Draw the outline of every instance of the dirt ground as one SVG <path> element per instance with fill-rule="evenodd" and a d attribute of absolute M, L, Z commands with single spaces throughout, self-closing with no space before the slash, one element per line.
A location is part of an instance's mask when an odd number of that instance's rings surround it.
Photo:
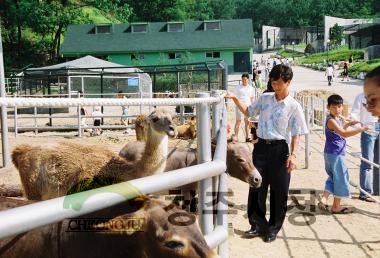
<path fill-rule="evenodd" d="M 233 192 L 229 200 L 230 204 L 229 218 L 230 230 L 229 241 L 230 257 L 235 258 L 270 257 L 326 257 L 330 258 L 337 257 L 380 257 L 380 205 L 358 200 L 358 190 L 352 188 L 352 199 L 343 200 L 344 205 L 356 207 L 355 213 L 346 215 L 333 215 L 322 212 L 316 207 L 317 201 L 315 196 L 323 191 L 326 175 L 324 170 L 323 151 L 324 137 L 319 127 L 314 129 L 311 135 L 311 156 L 309 162 L 309 168 L 305 170 L 304 153 L 304 145 L 303 138 L 301 143 L 302 147 L 297 158 L 297 169 L 292 174 L 289 203 L 289 208 L 284 225 L 278 236 L 277 240 L 269 244 L 263 242 L 260 238 L 246 239 L 241 238 L 242 233 L 249 228 L 246 212 L 246 205 L 248 193 L 248 184 L 229 177 L 228 187 Z M 125 143 L 136 140 L 133 135 L 128 136 L 121 131 L 104 131 L 103 135 L 94 137 L 86 136 L 82 138 L 76 137 L 76 132 L 66 133 L 48 132 L 36 134 L 30 132 L 19 134 L 16 139 L 12 133 L 9 140 L 11 148 L 22 143 L 46 146 L 57 141 L 68 141 L 97 146 L 101 145 L 109 148 L 117 153 Z M 0 185 L 5 184 L 15 185 L 20 184 L 18 174 L 12 169 L 1 169 L 0 174 Z M 351 155 L 347 155 L 347 163 L 352 181 L 358 183 L 359 159 Z M 360 150 L 358 137 L 348 140 L 348 152 L 357 154 Z M 196 146 L 196 141 L 187 141 L 174 139 L 170 141 L 170 146 Z M 232 130 L 234 119 L 234 107 L 231 103 L 228 107 L 229 121 Z M 241 141 L 245 135 L 239 135 Z"/>

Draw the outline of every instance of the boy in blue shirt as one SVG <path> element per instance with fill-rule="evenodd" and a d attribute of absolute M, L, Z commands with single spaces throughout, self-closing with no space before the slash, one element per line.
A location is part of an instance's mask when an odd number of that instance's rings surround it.
<path fill-rule="evenodd" d="M 318 207 L 323 210 L 327 210 L 327 200 L 330 194 L 334 195 L 333 205 L 331 209 L 331 213 L 336 214 L 344 214 L 351 213 L 354 211 L 346 207 L 342 207 L 340 204 L 342 198 L 350 198 L 349 181 L 349 176 L 347 168 L 344 161 L 346 141 L 345 138 L 355 135 L 368 130 L 368 126 L 350 129 L 347 128 L 360 122 L 356 121 L 347 121 L 341 116 L 343 109 L 343 99 L 341 96 L 334 94 L 329 97 L 327 106 L 329 113 L 326 119 L 325 133 L 326 139 L 324 150 L 325 167 L 328 178 L 325 184 L 325 189 L 321 200 L 318 204 Z"/>

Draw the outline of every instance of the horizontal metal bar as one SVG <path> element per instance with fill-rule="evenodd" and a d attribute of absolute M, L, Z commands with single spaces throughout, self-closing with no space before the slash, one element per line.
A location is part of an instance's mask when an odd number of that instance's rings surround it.
<path fill-rule="evenodd" d="M 218 103 L 223 99 L 223 95 L 219 97 L 212 97 L 200 99 L 198 98 L 126 98 L 122 99 L 108 98 L 12 98 L 0 97 L 0 105 L 7 107 L 12 107 L 16 106 L 21 107 L 66 107 L 89 106 L 120 106 L 124 105 L 131 106 L 166 106 L 189 105 L 195 105 L 201 103 Z"/>
<path fill-rule="evenodd" d="M 380 168 L 379 164 L 377 164 L 369 160 L 362 157 L 363 156 L 352 154 L 354 153 L 346 152 L 353 157 L 358 158 L 365 162 L 366 163 L 371 165 L 375 167 L 376 168 Z"/>
<path fill-rule="evenodd" d="M 70 129 L 77 130 L 79 127 L 77 125 L 57 126 L 37 126 L 30 125 L 32 126 L 17 126 L 18 130 L 27 129 L 36 129 L 47 130 L 51 129 L 58 130 L 63 130 Z M 81 126 L 82 129 L 101 128 L 99 129 L 117 129 L 134 128 L 134 126 L 130 126 L 114 125 L 115 126 L 110 125 L 96 126 L 90 125 L 86 125 L 88 126 Z M 10 127 L 8 128 L 12 128 L 14 127 Z"/>
<path fill-rule="evenodd" d="M 28 205 L 7 210 L 0 212 L 0 239 L 6 237 L 28 231 L 38 227 L 58 222 L 64 219 L 75 217 L 86 214 L 121 203 L 142 194 L 149 194 L 177 187 L 221 174 L 226 170 L 226 166 L 225 162 L 218 160 L 192 166 L 161 174 L 133 180 L 67 196 L 57 198 Z M 70 209 L 70 204 L 78 209 Z M 80 204 L 80 208 L 76 207 Z"/>
<path fill-rule="evenodd" d="M 376 203 L 380 204 L 380 201 L 378 200 L 372 195 L 367 192 L 363 189 L 357 184 L 350 180 L 349 182 L 351 186 L 355 187 L 356 188 L 361 192 L 362 192 L 367 196 L 373 199 Z"/>
<path fill-rule="evenodd" d="M 362 157 L 360 157 L 360 159 L 369 164 L 375 167 L 376 168 L 380 168 L 380 166 L 377 164 L 369 160 Z"/>
<path fill-rule="evenodd" d="M 210 248 L 214 248 L 223 242 L 228 238 L 228 231 L 223 228 L 223 226 L 216 226 L 212 232 L 204 236 L 205 239 L 207 243 Z"/>
<path fill-rule="evenodd" d="M 78 118 L 78 116 L 58 116 L 54 115 L 50 116 L 49 115 L 43 116 L 33 116 L 33 114 L 29 115 L 31 116 L 17 116 L 18 119 L 33 119 L 37 118 L 41 119 L 50 118 Z M 119 117 L 128 118 L 134 118 L 138 116 L 136 115 L 125 116 L 119 115 L 103 115 L 100 117 L 105 118 L 121 118 Z M 94 116 L 81 116 L 81 118 L 94 118 Z M 14 117 L 14 115 L 8 115 L 9 120 L 10 119 Z"/>

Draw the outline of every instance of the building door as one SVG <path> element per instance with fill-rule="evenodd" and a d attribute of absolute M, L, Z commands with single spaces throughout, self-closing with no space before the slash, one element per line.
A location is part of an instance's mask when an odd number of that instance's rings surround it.
<path fill-rule="evenodd" d="M 250 60 L 250 52 L 234 52 L 234 72 L 250 72 L 251 67 Z"/>

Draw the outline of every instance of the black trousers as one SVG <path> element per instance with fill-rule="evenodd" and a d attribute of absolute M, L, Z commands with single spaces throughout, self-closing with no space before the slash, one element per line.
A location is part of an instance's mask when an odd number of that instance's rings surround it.
<path fill-rule="evenodd" d="M 262 176 L 262 186 L 258 189 L 250 188 L 248 200 L 248 215 L 249 221 L 252 226 L 255 226 L 258 231 L 264 234 L 269 233 L 277 234 L 283 225 L 287 209 L 287 202 L 290 179 L 290 175 L 287 170 L 286 163 L 289 153 L 289 148 L 286 142 L 284 141 L 277 144 L 267 144 L 264 142 L 260 141 L 255 144 L 253 152 L 253 163 Z M 266 210 L 266 201 L 268 190 L 268 186 L 270 186 L 270 217 L 269 221 L 265 218 Z"/>
<path fill-rule="evenodd" d="M 332 77 L 333 76 L 327 76 L 328 81 L 328 85 L 331 85 Z"/>

